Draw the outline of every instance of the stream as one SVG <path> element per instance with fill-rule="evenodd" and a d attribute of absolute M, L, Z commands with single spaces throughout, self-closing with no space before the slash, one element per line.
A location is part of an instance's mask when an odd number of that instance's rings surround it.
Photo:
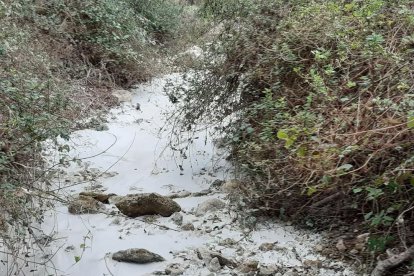
<path fill-rule="evenodd" d="M 274 221 L 246 221 L 243 217 L 244 210 L 238 211 L 231 207 L 228 196 L 221 187 L 211 188 L 212 183 L 231 180 L 231 166 L 224 161 L 226 154 L 215 147 L 214 138 L 208 131 L 201 131 L 189 144 L 187 158 L 183 158 L 168 146 L 171 136 L 171 128 L 167 119 L 175 107 L 169 100 L 163 89 L 168 81 L 179 83 L 183 77 L 179 74 L 169 74 L 138 86 L 127 95 L 122 95 L 124 102 L 106 115 L 106 127 L 101 130 L 88 129 L 74 132 L 69 142 L 70 151 L 65 154 L 67 159 L 75 158 L 80 161 L 61 166 L 51 184 L 61 197 L 69 200 L 84 191 L 111 193 L 121 196 L 140 193 L 157 193 L 164 196 L 176 195 L 174 199 L 181 207 L 182 211 L 170 217 L 148 216 L 133 218 L 122 215 L 114 204 L 106 204 L 103 212 L 96 214 L 70 214 L 65 203 L 56 203 L 55 208 L 47 213 L 41 228 L 45 236 L 43 251 L 39 251 L 33 259 L 38 260 L 51 259 L 47 266 L 30 265 L 25 275 L 58 275 L 91 276 L 114 275 L 118 276 L 143 275 L 292 275 L 355 275 L 352 269 L 344 263 L 328 259 L 319 253 L 323 237 L 318 234 L 296 229 L 292 226 Z M 143 248 L 162 256 L 166 261 L 147 264 L 137 264 L 114 261 L 111 257 L 114 252 L 131 248 Z M 196 215 L 198 205 L 210 199 L 218 199 L 226 203 L 226 207 Z M 211 258 L 204 258 L 202 252 L 214 252 L 238 265 L 232 266 L 214 265 Z M 50 165 L 59 162 L 63 156 L 54 146 L 50 145 L 45 149 L 45 157 Z"/>

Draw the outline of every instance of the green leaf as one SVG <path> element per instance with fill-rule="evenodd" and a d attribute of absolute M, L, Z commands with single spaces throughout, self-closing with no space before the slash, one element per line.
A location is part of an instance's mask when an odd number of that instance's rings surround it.
<path fill-rule="evenodd" d="M 357 86 L 357 83 L 352 81 L 350 81 L 346 84 L 348 88 L 353 88 Z"/>
<path fill-rule="evenodd" d="M 307 151 L 306 147 L 302 146 L 298 148 L 297 151 L 296 150 L 298 156 L 301 157 L 305 157 L 307 152 Z"/>
<path fill-rule="evenodd" d="M 311 196 L 315 193 L 317 192 L 317 188 L 315 187 L 308 187 L 307 192 L 307 196 Z"/>
<path fill-rule="evenodd" d="M 365 188 L 368 193 L 367 198 L 369 200 L 374 200 L 378 198 L 379 197 L 384 194 L 383 190 L 371 187 L 367 187 Z"/>
<path fill-rule="evenodd" d="M 254 132 L 254 128 L 250 127 L 249 126 L 246 130 L 246 131 L 248 134 L 252 134 Z"/>
<path fill-rule="evenodd" d="M 407 126 L 409 129 L 413 129 L 414 127 L 414 116 L 409 116 L 407 122 Z"/>
<path fill-rule="evenodd" d="M 280 139 L 285 140 L 289 139 L 289 136 L 285 130 L 279 130 L 277 133 L 277 137 Z"/>
<path fill-rule="evenodd" d="M 289 148 L 294 144 L 295 140 L 291 139 L 286 139 L 286 142 L 285 147 L 288 148 Z"/>
<path fill-rule="evenodd" d="M 364 190 L 361 188 L 354 188 L 353 190 L 354 191 L 352 192 L 356 194 L 361 192 Z"/>
<path fill-rule="evenodd" d="M 353 168 L 353 165 L 349 164 L 345 164 L 337 168 L 337 171 L 348 171 Z"/>
<path fill-rule="evenodd" d="M 76 263 L 80 261 L 81 257 L 79 256 L 75 256 L 74 258 Z"/>

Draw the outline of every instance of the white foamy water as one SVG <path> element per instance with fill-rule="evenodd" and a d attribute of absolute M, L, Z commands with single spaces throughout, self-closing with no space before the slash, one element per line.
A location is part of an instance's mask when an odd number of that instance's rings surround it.
<path fill-rule="evenodd" d="M 209 248 L 241 264 L 253 260 L 258 261 L 260 267 L 275 265 L 284 268 L 290 268 L 302 275 L 354 275 L 345 265 L 328 260 L 317 254 L 314 249 L 320 242 L 321 236 L 297 230 L 290 226 L 274 222 L 258 223 L 252 231 L 248 231 L 236 221 L 240 214 L 225 209 L 217 213 L 208 213 L 200 217 L 194 216 L 193 209 L 208 198 L 220 198 L 227 203 L 226 195 L 222 193 L 212 193 L 206 196 L 175 199 L 181 205 L 184 223 L 192 223 L 196 231 L 182 231 L 170 218 L 156 217 L 132 219 L 119 215 L 96 214 L 86 215 L 71 215 L 64 204 L 57 203 L 55 209 L 47 213 L 41 228 L 45 234 L 53 237 L 53 241 L 36 254 L 35 260 L 52 259 L 47 267 L 30 265 L 25 275 L 50 275 L 97 276 L 105 275 L 128 276 L 150 275 L 155 271 L 164 271 L 168 264 L 177 263 L 183 268 L 185 275 L 244 275 L 227 267 L 212 274 L 196 254 L 196 249 Z M 110 111 L 107 117 L 108 131 L 80 130 L 71 135 L 69 158 L 79 158 L 80 163 L 61 168 L 63 172 L 54 182 L 60 196 L 66 199 L 87 189 L 95 188 L 119 195 L 146 192 L 154 192 L 164 195 L 182 191 L 197 192 L 207 189 L 215 179 L 226 179 L 228 175 L 228 166 L 214 146 L 211 136 L 205 131 L 197 134 L 187 152 L 188 158 L 184 159 L 168 147 L 171 127 L 165 119 L 175 109 L 162 90 L 168 79 L 179 82 L 181 75 L 174 74 L 156 79 L 133 90 L 132 100 Z M 116 262 L 111 259 L 111 253 L 130 248 L 144 248 L 165 257 L 165 262 L 142 265 Z M 51 164 L 57 162 L 62 156 L 51 146 L 47 151 L 46 157 Z M 277 243 L 277 249 L 261 252 L 258 247 L 264 242 Z M 305 269 L 305 262 L 319 260 L 323 265 L 313 270 Z M 106 205 L 107 214 L 117 209 L 114 205 Z M 136 110 L 136 103 L 140 103 L 140 110 Z M 159 131 L 164 126 L 166 131 Z"/>

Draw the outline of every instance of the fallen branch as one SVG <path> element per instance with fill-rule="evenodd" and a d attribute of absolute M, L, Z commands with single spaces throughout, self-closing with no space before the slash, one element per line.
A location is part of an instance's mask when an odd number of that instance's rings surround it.
<path fill-rule="evenodd" d="M 413 245 L 405 251 L 397 255 L 395 255 L 389 258 L 382 261 L 381 262 L 380 260 L 370 276 L 380 276 L 384 275 L 387 271 L 393 268 L 398 266 L 407 261 L 414 258 L 414 245 Z"/>
<path fill-rule="evenodd" d="M 342 192 L 338 192 L 323 199 L 317 202 L 312 205 L 311 204 L 311 208 L 316 208 L 327 204 L 337 199 L 343 195 L 343 193 Z"/>

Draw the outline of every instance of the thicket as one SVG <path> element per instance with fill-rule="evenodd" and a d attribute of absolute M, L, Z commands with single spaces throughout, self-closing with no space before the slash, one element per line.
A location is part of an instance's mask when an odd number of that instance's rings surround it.
<path fill-rule="evenodd" d="M 233 158 L 241 169 L 243 183 L 242 192 L 244 201 L 260 211 L 283 218 L 297 221 L 308 226 L 325 228 L 343 226 L 351 231 L 370 232 L 367 245 L 359 251 L 361 255 L 374 256 L 385 251 L 391 245 L 403 250 L 414 244 L 414 80 L 413 72 L 414 34 L 414 3 L 406 0 L 329 1 L 313 0 L 276 1 L 264 0 L 259 1 L 239 0 L 229 1 L 207 0 L 201 11 L 203 15 L 215 19 L 221 32 L 206 50 L 206 62 L 193 68 L 195 72 L 190 79 L 194 86 L 173 93 L 180 96 L 182 111 L 179 115 L 182 129 L 190 129 L 207 118 L 227 135 Z M 404 263 L 406 269 L 413 269 L 413 264 Z"/>
<path fill-rule="evenodd" d="M 104 107 L 114 103 L 109 92 L 112 87 L 128 87 L 132 84 L 150 78 L 156 69 L 154 60 L 159 57 L 160 43 L 165 37 L 174 37 L 182 10 L 181 5 L 171 1 L 115 0 L 0 0 L 0 228 L 1 252 L 9 256 L 7 260 L 3 260 L 8 274 L 19 275 L 22 265 L 29 261 L 33 248 L 42 244 L 34 242 L 40 237 L 34 237 L 33 221 L 41 222 L 44 210 L 50 207 L 54 195 L 47 191 L 47 179 L 54 172 L 48 168 L 42 169 L 40 154 L 42 142 L 48 139 L 67 138 L 69 133 L 74 127 L 74 121 L 87 115 L 91 109 Z"/>

